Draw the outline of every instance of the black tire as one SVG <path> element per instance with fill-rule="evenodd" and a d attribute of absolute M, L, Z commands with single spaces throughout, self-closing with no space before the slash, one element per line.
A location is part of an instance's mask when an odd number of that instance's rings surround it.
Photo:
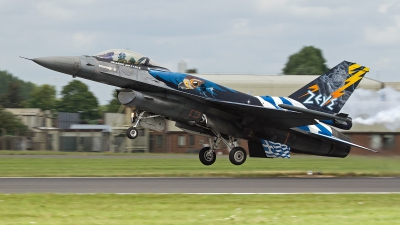
<path fill-rule="evenodd" d="M 201 149 L 199 153 L 199 158 L 202 163 L 207 166 L 212 165 L 216 160 L 216 154 L 214 150 L 210 155 L 209 150 L 210 152 L 210 147 L 205 147 Z"/>
<path fill-rule="evenodd" d="M 229 159 L 232 164 L 237 165 L 242 165 L 246 160 L 247 154 L 245 150 L 241 147 L 235 147 L 230 151 L 229 155 Z"/>
<path fill-rule="evenodd" d="M 133 139 L 137 138 L 138 134 L 138 132 L 136 128 L 132 127 L 131 127 L 127 130 L 126 135 L 129 139 Z"/>

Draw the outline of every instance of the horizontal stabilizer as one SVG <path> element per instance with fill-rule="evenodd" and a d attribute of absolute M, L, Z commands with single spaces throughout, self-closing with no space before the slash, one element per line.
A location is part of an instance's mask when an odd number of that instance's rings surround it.
<path fill-rule="evenodd" d="M 337 143 L 341 143 L 349 145 L 362 149 L 376 153 L 379 153 L 379 151 L 375 150 L 362 146 L 356 144 L 348 141 L 343 140 L 333 136 L 329 136 L 322 134 L 318 133 L 311 133 L 304 131 L 303 131 L 299 129 L 293 129 L 299 132 L 319 138 L 325 140 L 329 140 Z"/>

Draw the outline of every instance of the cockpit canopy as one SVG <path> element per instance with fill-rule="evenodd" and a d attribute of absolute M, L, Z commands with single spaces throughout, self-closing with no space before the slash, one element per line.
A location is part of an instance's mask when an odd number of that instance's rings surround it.
<path fill-rule="evenodd" d="M 138 53 L 129 50 L 119 49 L 112 49 L 97 54 L 93 56 L 109 61 L 113 61 L 126 64 L 138 65 L 151 66 L 163 68 L 161 65 L 154 61 Z"/>

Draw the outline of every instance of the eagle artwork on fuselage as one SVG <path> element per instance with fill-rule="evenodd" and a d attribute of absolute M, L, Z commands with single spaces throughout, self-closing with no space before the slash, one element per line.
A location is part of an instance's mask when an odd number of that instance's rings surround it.
<path fill-rule="evenodd" d="M 209 81 L 191 75 L 174 73 L 172 77 L 170 73 L 168 73 L 157 71 L 151 71 L 150 74 L 155 78 L 164 82 L 169 86 L 183 91 L 191 93 L 198 94 L 205 97 L 216 98 L 218 95 L 218 93 L 225 92 L 231 92 L 235 93 L 236 91 L 219 85 Z"/>
<path fill-rule="evenodd" d="M 347 114 L 339 112 L 343 106 L 369 69 L 358 64 L 344 61 L 292 94 L 288 97 L 260 96 L 254 96 L 243 93 L 190 74 L 172 72 L 151 59 L 133 51 L 117 49 L 113 49 L 92 56 L 54 57 L 35 58 L 31 60 L 47 68 L 70 75 L 108 84 L 117 87 L 117 97 L 121 104 L 135 109 L 132 117 L 133 125 L 127 131 L 127 137 L 133 139 L 139 136 L 136 127 L 140 126 L 159 131 L 165 130 L 165 120 L 175 121 L 176 126 L 187 132 L 207 136 L 210 140 L 210 147 L 205 147 L 199 151 L 199 159 L 205 165 L 212 165 L 216 159 L 215 150 L 222 141 L 230 149 L 229 158 L 234 165 L 240 165 L 244 163 L 247 157 L 247 152 L 238 145 L 238 138 L 248 140 L 248 152 L 251 157 L 276 158 L 276 157 L 289 158 L 291 153 L 297 153 L 335 157 L 346 157 L 349 153 L 352 146 L 375 152 L 374 150 L 352 143 L 349 138 L 334 128 L 347 129 L 352 128 L 352 120 Z"/>

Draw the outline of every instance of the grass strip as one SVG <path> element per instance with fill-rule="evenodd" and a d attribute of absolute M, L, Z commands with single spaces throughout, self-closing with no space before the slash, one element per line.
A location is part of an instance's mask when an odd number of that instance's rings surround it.
<path fill-rule="evenodd" d="M 400 224 L 400 194 L 372 194 L 368 195 L 360 194 L 333 195 L 311 194 L 287 195 L 188 195 L 184 194 L 164 195 L 151 194 L 123 195 L 108 194 L 82 195 L 70 194 L 66 195 L 46 194 L 14 194 L 12 195 L 0 195 L 0 224 L 47 224 L 52 225 L 63 224 L 67 225 L 118 224 L 205 224 L 305 224 L 311 225 L 316 224 L 366 225 L 395 224 Z"/>
<path fill-rule="evenodd" d="M 262 177 L 285 176 L 307 176 L 308 171 L 312 171 L 314 175 L 323 176 L 400 176 L 400 157 L 394 157 L 389 158 L 381 157 L 348 157 L 343 159 L 337 158 L 313 157 L 294 157 L 290 159 L 269 159 L 249 158 L 246 163 L 240 166 L 235 166 L 230 163 L 227 157 L 219 157 L 214 165 L 210 166 L 203 166 L 196 157 L 187 158 L 174 158 L 162 157 L 118 158 L 8 158 L 0 158 L 0 176 L 5 177 Z"/>
<path fill-rule="evenodd" d="M 0 155 L 67 155 L 88 156 L 127 156 L 127 155 L 132 156 L 136 156 L 157 155 L 169 155 L 171 154 L 163 153 L 156 153 L 158 154 L 150 153 L 122 153 L 102 152 L 81 152 L 73 151 L 75 152 L 58 151 L 38 150 L 0 150 Z"/>

